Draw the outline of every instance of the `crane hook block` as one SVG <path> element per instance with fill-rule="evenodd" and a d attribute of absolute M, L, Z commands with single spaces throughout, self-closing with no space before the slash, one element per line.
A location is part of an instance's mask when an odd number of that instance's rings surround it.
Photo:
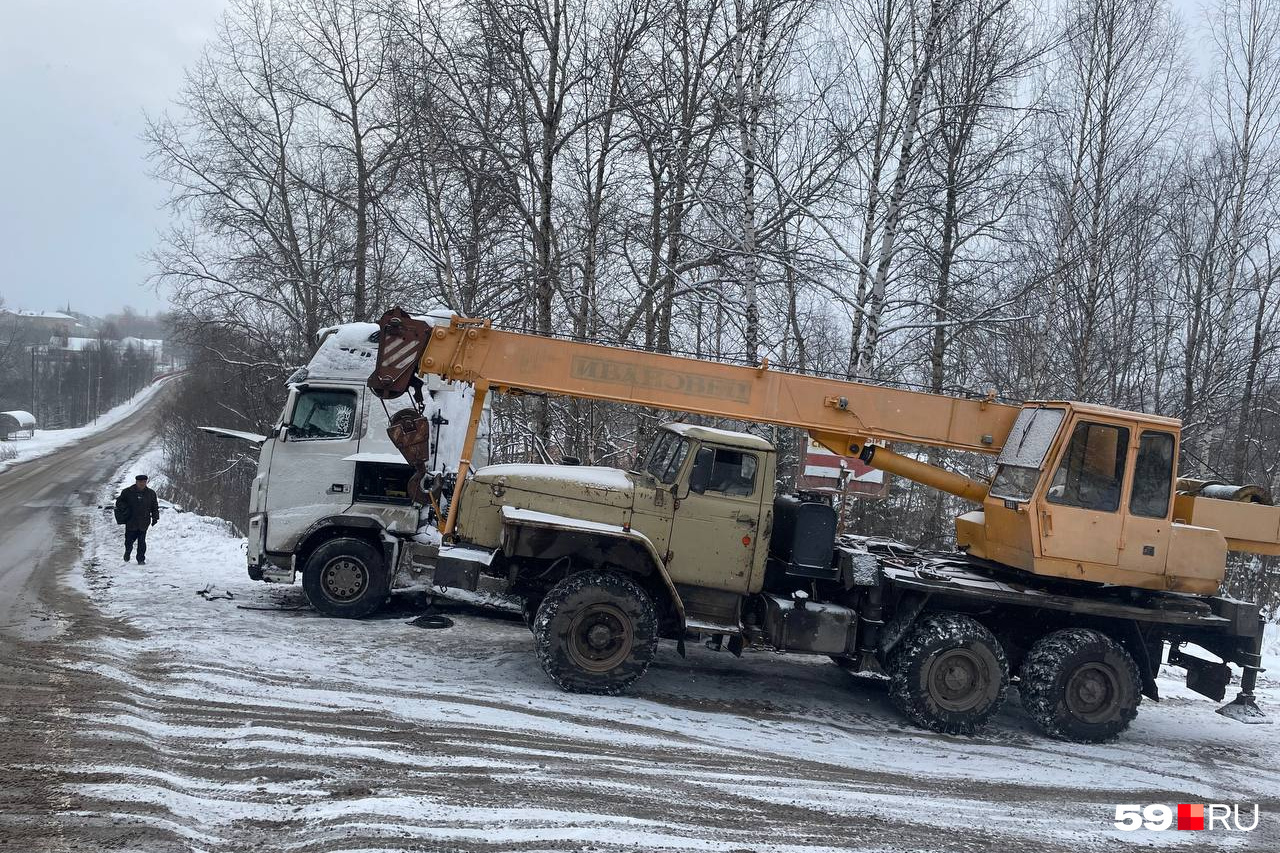
<path fill-rule="evenodd" d="M 406 392 L 416 377 L 416 370 L 431 333 L 431 326 L 425 321 L 413 318 L 397 306 L 387 311 L 379 322 L 379 335 L 376 365 L 367 382 L 368 387 L 379 398 L 392 399 L 400 396 Z"/>

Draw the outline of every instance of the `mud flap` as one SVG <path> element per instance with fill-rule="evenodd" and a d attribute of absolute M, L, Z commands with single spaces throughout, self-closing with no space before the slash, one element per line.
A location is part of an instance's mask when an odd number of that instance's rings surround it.
<path fill-rule="evenodd" d="M 882 664 L 888 660 L 889 656 L 914 624 L 929 600 L 929 594 L 906 593 L 900 599 L 894 616 L 881 632 L 879 645 L 876 651 L 877 657 Z"/>
<path fill-rule="evenodd" d="M 1168 660 L 1171 665 L 1182 667 L 1187 671 L 1186 684 L 1189 689 L 1212 700 L 1220 701 L 1225 697 L 1226 687 L 1231 678 L 1230 668 L 1224 663 L 1208 660 L 1182 652 L 1177 646 L 1170 649 Z"/>

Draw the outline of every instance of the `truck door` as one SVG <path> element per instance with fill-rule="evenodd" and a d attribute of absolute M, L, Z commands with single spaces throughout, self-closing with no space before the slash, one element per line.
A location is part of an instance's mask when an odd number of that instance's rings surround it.
<path fill-rule="evenodd" d="M 741 593 L 748 591 L 760 530 L 761 504 L 766 484 L 761 483 L 764 467 L 760 452 L 704 444 L 698 451 L 690 476 L 688 492 L 680 501 L 673 518 L 669 549 L 671 556 L 668 566 L 673 581 Z"/>
<path fill-rule="evenodd" d="M 1174 481 L 1174 461 L 1177 456 L 1175 435 L 1169 431 L 1143 428 L 1139 433 L 1120 560 L 1121 568 L 1153 574 L 1165 574 L 1171 531 L 1171 516 Z"/>
<path fill-rule="evenodd" d="M 1044 557 L 1117 566 L 1124 529 L 1124 516 L 1121 506 L 1131 430 L 1128 426 L 1082 419 L 1075 423 L 1069 440 L 1061 452 L 1052 476 L 1037 503 L 1041 553 Z"/>
<path fill-rule="evenodd" d="M 290 551 L 296 546 L 298 536 L 318 519 L 341 512 L 352 503 L 355 464 L 344 459 L 358 451 L 360 399 L 356 390 L 350 387 L 305 386 L 294 390 L 281 432 L 272 451 L 266 489 L 267 535 L 266 550 L 277 552 Z"/>

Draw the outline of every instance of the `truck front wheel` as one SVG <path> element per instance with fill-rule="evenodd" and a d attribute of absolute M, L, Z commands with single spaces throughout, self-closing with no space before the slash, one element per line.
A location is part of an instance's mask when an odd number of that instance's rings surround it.
<path fill-rule="evenodd" d="M 953 613 L 934 613 L 922 617 L 894 649 L 888 662 L 890 698 L 898 709 L 915 724 L 935 731 L 953 734 L 971 735 L 978 731 L 998 709 L 1003 701 L 1008 682 L 1008 664 L 1000 644 L 985 626 L 970 617 Z"/>
<path fill-rule="evenodd" d="M 617 695 L 645 673 L 656 651 L 658 631 L 656 610 L 649 594 L 633 580 L 618 573 L 603 571 L 585 571 L 567 577 L 549 590 L 538 607 L 532 628 L 539 662 L 544 670 L 559 687 L 570 692 L 609 695 Z"/>
<path fill-rule="evenodd" d="M 1049 736 L 1072 741 L 1092 743 L 1108 740 L 1126 729 L 1135 716 L 1141 699 L 1140 678 L 1137 666 L 1127 651 L 1118 643 L 1099 631 L 1088 629 L 1067 629 L 1054 632 L 1037 641 L 1028 654 L 1020 672 L 1020 692 L 1024 708 L 1037 727 Z"/>
<path fill-rule="evenodd" d="M 388 581 L 382 557 L 377 549 L 361 539 L 343 537 L 329 540 L 315 549 L 306 561 L 303 573 L 303 589 L 312 607 L 323 615 L 347 618 L 359 618 L 371 614 L 387 599 Z"/>

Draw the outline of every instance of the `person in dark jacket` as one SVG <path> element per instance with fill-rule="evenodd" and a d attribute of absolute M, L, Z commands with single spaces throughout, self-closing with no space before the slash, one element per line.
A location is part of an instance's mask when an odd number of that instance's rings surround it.
<path fill-rule="evenodd" d="M 116 521 L 125 526 L 125 547 L 124 560 L 129 562 L 135 542 L 137 546 L 137 563 L 141 565 L 145 564 L 146 547 L 146 534 L 148 527 L 159 522 L 158 499 L 155 492 L 147 486 L 148 476 L 138 475 L 133 486 L 125 488 L 117 498 L 115 506 Z"/>

